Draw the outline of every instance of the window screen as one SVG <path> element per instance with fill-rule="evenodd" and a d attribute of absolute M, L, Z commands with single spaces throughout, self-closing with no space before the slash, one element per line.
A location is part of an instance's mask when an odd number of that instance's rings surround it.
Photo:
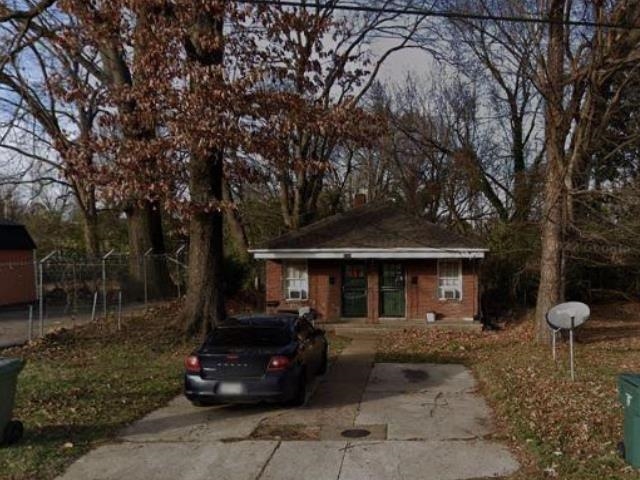
<path fill-rule="evenodd" d="M 308 298 L 308 274 L 306 262 L 289 262 L 284 265 L 284 289 L 287 299 L 292 300 L 303 300 Z"/>
<path fill-rule="evenodd" d="M 461 299 L 462 293 L 462 277 L 461 260 L 443 260 L 438 262 L 438 295 L 441 300 L 457 300 Z"/>

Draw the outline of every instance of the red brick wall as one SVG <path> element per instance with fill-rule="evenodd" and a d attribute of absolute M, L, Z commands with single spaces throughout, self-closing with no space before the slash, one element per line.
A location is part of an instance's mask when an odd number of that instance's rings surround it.
<path fill-rule="evenodd" d="M 461 300 L 439 300 L 437 288 L 437 260 L 414 260 L 405 262 L 406 276 L 406 310 L 408 319 L 417 320 L 424 320 L 427 312 L 434 311 L 441 318 L 473 318 L 478 312 L 478 286 L 477 265 L 475 260 L 463 260 L 463 288 Z M 341 287 L 342 273 L 340 261 L 326 260 L 310 260 L 308 264 L 309 282 L 309 299 L 304 301 L 288 301 L 283 292 L 282 261 L 266 261 L 266 290 L 267 312 L 273 313 L 279 310 L 296 310 L 304 305 L 316 309 L 319 322 L 331 322 L 341 318 Z M 379 264 L 375 262 L 367 262 L 368 292 L 368 313 L 367 322 L 376 323 L 379 319 L 378 311 L 379 307 Z M 417 283 L 413 284 L 413 277 L 417 277 Z"/>
<path fill-rule="evenodd" d="M 268 260 L 266 263 L 265 287 L 266 301 L 268 311 L 271 312 L 275 309 L 270 304 L 274 302 L 280 302 L 283 296 L 282 291 L 282 267 L 281 262 Z"/>
<path fill-rule="evenodd" d="M 308 261 L 309 287 L 309 298 L 305 300 L 287 300 L 283 288 L 283 263 L 279 261 L 266 261 L 266 292 L 267 312 L 273 313 L 279 310 L 296 310 L 301 307 L 308 306 L 316 311 L 318 321 L 325 322 L 339 320 L 341 313 L 341 267 L 339 262 L 312 260 Z"/>
<path fill-rule="evenodd" d="M 426 313 L 432 311 L 436 313 L 439 318 L 473 318 L 478 312 L 478 288 L 477 265 L 475 260 L 463 260 L 462 269 L 462 300 L 442 300 L 438 299 L 437 276 L 437 260 L 416 260 L 406 263 L 407 305 L 407 318 L 422 320 L 426 318 Z M 417 284 L 413 283 L 413 278 L 417 276 Z"/>
<path fill-rule="evenodd" d="M 309 297 L 313 307 L 317 312 L 319 321 L 334 321 L 339 319 L 341 315 L 341 266 L 339 262 L 331 261 L 316 261 L 308 262 L 309 273 L 310 291 Z"/>
<path fill-rule="evenodd" d="M 0 305 L 7 305 L 34 302 L 37 298 L 35 283 L 35 274 L 32 251 L 24 250 L 2 250 L 0 253 Z"/>

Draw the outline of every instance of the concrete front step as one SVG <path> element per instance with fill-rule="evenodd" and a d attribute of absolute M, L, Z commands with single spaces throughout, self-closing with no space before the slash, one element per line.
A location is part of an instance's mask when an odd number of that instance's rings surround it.
<path fill-rule="evenodd" d="M 416 321 L 411 321 L 399 320 L 397 321 L 383 321 L 377 324 L 358 322 L 318 323 L 318 326 L 330 332 L 346 334 L 379 333 L 390 332 L 412 328 L 421 329 L 428 329 L 432 328 L 453 330 L 478 331 L 482 331 L 482 323 L 462 320 L 441 320 L 431 323 Z"/>

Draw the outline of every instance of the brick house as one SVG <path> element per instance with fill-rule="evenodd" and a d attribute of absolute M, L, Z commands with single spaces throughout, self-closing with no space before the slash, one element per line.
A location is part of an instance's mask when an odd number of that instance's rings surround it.
<path fill-rule="evenodd" d="M 24 226 L 10 221 L 0 220 L 0 306 L 34 302 L 37 297 L 36 292 L 35 243 Z"/>
<path fill-rule="evenodd" d="M 307 307 L 314 308 L 319 322 L 352 321 L 377 323 L 381 320 L 425 320 L 428 313 L 434 313 L 438 319 L 469 321 L 479 317 L 479 265 L 487 251 L 478 240 L 466 237 L 424 220 L 394 204 L 386 202 L 367 204 L 317 222 L 269 241 L 265 245 L 250 251 L 255 257 L 266 261 L 266 303 L 268 311 L 291 310 Z"/>

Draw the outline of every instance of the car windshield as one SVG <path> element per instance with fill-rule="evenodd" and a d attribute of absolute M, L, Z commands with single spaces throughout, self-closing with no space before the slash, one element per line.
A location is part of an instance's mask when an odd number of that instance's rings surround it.
<path fill-rule="evenodd" d="M 287 328 L 235 327 L 222 327 L 214 330 L 210 335 L 207 342 L 208 345 L 230 347 L 250 347 L 273 346 L 282 346 L 288 344 L 291 340 L 291 335 Z"/>

